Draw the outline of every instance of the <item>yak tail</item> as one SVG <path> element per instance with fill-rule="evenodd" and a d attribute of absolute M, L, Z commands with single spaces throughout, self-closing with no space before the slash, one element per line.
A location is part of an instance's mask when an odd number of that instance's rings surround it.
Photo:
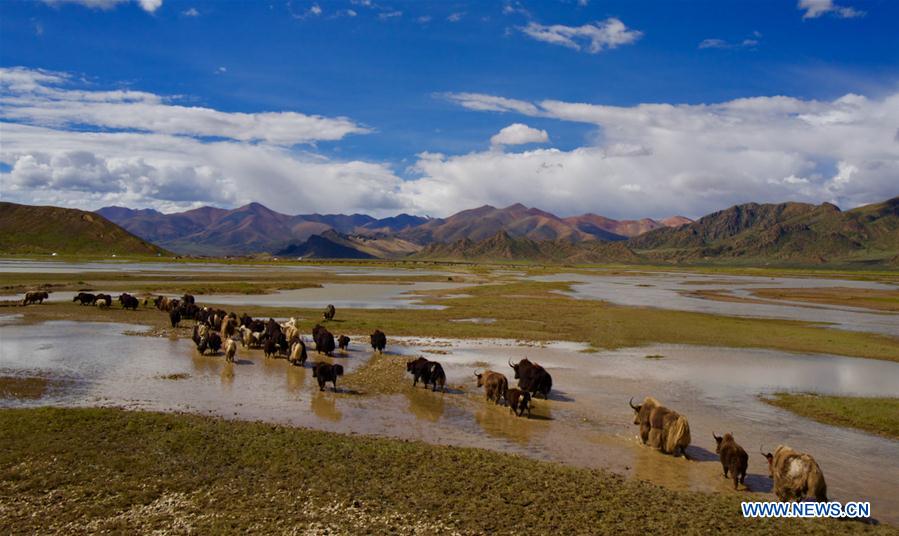
<path fill-rule="evenodd" d="M 807 478 L 807 483 L 808 491 L 814 496 L 816 501 L 821 502 L 828 502 L 827 493 L 827 486 L 822 472 L 816 462 L 813 462 Z"/>
<path fill-rule="evenodd" d="M 687 420 L 683 415 L 678 415 L 677 419 L 671 426 L 665 439 L 665 452 L 674 454 L 678 448 L 685 452 L 686 447 L 690 444 L 691 438 L 689 425 Z"/>

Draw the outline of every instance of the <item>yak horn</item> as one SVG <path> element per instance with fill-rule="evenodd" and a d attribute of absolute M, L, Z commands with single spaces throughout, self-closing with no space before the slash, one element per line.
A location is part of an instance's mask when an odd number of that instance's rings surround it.
<path fill-rule="evenodd" d="M 629 404 L 632 409 L 636 411 L 638 410 L 638 406 L 634 406 L 632 402 L 633 400 L 632 396 L 629 401 Z"/>
<path fill-rule="evenodd" d="M 508 359 L 508 363 L 510 367 L 514 368 L 514 366 L 511 361 L 511 360 L 507 358 Z"/>
<path fill-rule="evenodd" d="M 477 377 L 481 375 L 479 374 L 478 374 L 477 370 L 475 370 L 474 375 L 475 376 Z"/>
<path fill-rule="evenodd" d="M 712 433 L 713 437 L 716 441 L 720 439 L 722 439 L 718 436 L 713 432 Z"/>

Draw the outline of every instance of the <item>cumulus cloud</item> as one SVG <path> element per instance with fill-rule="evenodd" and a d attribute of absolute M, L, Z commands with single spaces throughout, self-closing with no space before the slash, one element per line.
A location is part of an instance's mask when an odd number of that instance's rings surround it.
<path fill-rule="evenodd" d="M 492 146 L 497 147 L 509 145 L 519 145 L 533 143 L 544 143 L 549 141 L 548 133 L 544 130 L 536 129 L 521 123 L 514 123 L 502 129 L 490 139 Z"/>
<path fill-rule="evenodd" d="M 627 107 L 547 100 L 535 103 L 516 100 L 513 108 L 501 97 L 468 93 L 446 96 L 468 109 L 497 111 L 590 124 L 598 127 L 600 143 L 567 151 L 543 149 L 514 153 L 493 151 L 420 159 L 415 168 L 421 178 L 402 185 L 419 207 L 436 214 L 489 202 L 500 205 L 521 202 L 564 214 L 600 211 L 614 217 L 663 216 L 676 212 L 695 217 L 736 203 L 794 200 L 816 203 L 831 201 L 845 208 L 882 200 L 899 194 L 899 143 L 896 139 L 896 126 L 899 122 L 899 92 L 877 100 L 851 94 L 831 101 L 806 100 L 780 96 L 748 98 L 703 105 L 643 104 Z"/>
<path fill-rule="evenodd" d="M 544 25 L 534 22 L 529 22 L 526 26 L 519 28 L 523 33 L 536 40 L 577 50 L 585 50 L 592 54 L 636 42 L 643 34 L 639 31 L 628 28 L 623 22 L 616 18 L 609 18 L 603 21 L 580 26 L 550 25 Z"/>
<path fill-rule="evenodd" d="M 842 6 L 835 4 L 833 0 L 799 0 L 798 5 L 798 9 L 804 11 L 802 19 L 811 19 L 821 17 L 822 15 L 829 14 L 842 18 L 855 18 L 864 16 L 865 12 L 846 6 Z"/>
<path fill-rule="evenodd" d="M 119 4 L 131 2 L 133 0 L 42 0 L 47 4 L 53 5 L 66 4 L 79 4 L 92 9 L 110 10 Z M 134 0 L 142 9 L 150 13 L 155 12 L 162 4 L 162 0 Z"/>
<path fill-rule="evenodd" d="M 206 204 L 232 206 L 256 200 L 284 212 L 351 210 L 396 213 L 401 207 L 397 194 L 400 179 L 384 164 L 352 160 L 335 161 L 309 151 L 299 151 L 295 144 L 327 139 L 339 139 L 348 134 L 366 132 L 344 118 L 333 119 L 290 112 L 274 114 L 233 114 L 205 108 L 196 109 L 174 105 L 165 97 L 145 92 L 74 89 L 74 79 L 66 73 L 15 68 L 0 70 L 0 129 L 3 133 L 0 160 L 8 169 L 0 175 L 0 195 L 4 200 L 92 208 L 110 204 L 153 207 L 164 210 L 184 209 Z"/>

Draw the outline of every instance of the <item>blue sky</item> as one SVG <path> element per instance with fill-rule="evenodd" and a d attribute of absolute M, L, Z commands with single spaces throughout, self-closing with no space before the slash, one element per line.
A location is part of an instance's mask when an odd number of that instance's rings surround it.
<path fill-rule="evenodd" d="M 64 97 L 5 82 L 0 131 L 7 144 L 0 152 L 4 199 L 94 208 L 112 203 L 176 210 L 207 204 L 232 206 L 255 200 L 286 212 L 360 210 L 384 215 L 402 211 L 440 215 L 485 203 L 501 205 L 519 201 L 564 214 L 592 211 L 616 217 L 699 215 L 737 202 L 797 200 L 852 206 L 899 194 L 899 145 L 897 97 L 899 90 L 899 2 L 850 0 L 639 2 L 635 1 L 457 2 L 238 2 L 71 0 L 0 3 L 0 64 L 20 79 L 39 73 L 54 73 L 36 85 L 66 93 Z M 219 119 L 263 113 L 294 113 L 258 128 L 302 129 L 279 140 L 215 127 Z M 115 89 L 142 92 L 140 108 L 96 111 L 94 119 L 78 118 L 84 105 Z M 221 113 L 202 128 L 171 129 L 171 122 L 192 121 L 191 107 Z M 860 136 L 871 149 L 840 144 L 845 135 Z M 149 112 L 163 125 L 145 127 L 139 117 Z M 493 140 L 505 126 L 524 124 Z M 760 99 L 747 111 L 742 99 Z M 158 99 L 158 110 L 142 107 Z M 60 100 L 69 111 L 61 119 Z"/>

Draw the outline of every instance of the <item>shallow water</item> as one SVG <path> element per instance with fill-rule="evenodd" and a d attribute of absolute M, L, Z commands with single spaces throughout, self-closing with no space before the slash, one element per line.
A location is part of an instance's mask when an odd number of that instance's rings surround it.
<path fill-rule="evenodd" d="M 203 303 L 230 305 L 247 305 L 277 307 L 323 308 L 332 303 L 337 308 L 359 308 L 363 309 L 382 308 L 405 309 L 446 309 L 441 305 L 428 305 L 421 303 L 421 298 L 413 295 L 413 292 L 462 288 L 472 285 L 465 283 L 443 282 L 415 282 L 407 284 L 387 283 L 325 283 L 319 288 L 314 287 L 279 291 L 274 293 L 249 295 L 243 294 L 217 294 L 196 296 L 197 300 Z"/>
<path fill-rule="evenodd" d="M 427 275 L 454 275 L 450 272 L 438 270 L 372 267 L 289 263 L 269 264 L 237 264 L 174 262 L 132 262 L 125 260 L 94 261 L 90 262 L 47 261 L 27 259 L 12 260 L 0 260 L 0 273 L 69 273 L 92 272 L 212 272 L 254 272 L 277 271 L 324 272 L 341 276 L 404 276 Z"/>
<path fill-rule="evenodd" d="M 352 432 L 426 440 L 434 443 L 481 447 L 589 467 L 601 467 L 675 488 L 731 493 L 730 482 L 720 476 L 720 465 L 714 460 L 712 432 L 732 431 L 750 454 L 750 488 L 763 493 L 771 488 L 763 458 L 757 454 L 759 442 L 769 451 L 781 442 L 812 453 L 824 469 L 831 496 L 838 500 L 872 500 L 875 517 L 899 523 L 899 497 L 894 486 L 899 477 L 899 442 L 864 433 L 819 424 L 762 403 L 756 395 L 781 390 L 814 391 L 848 395 L 895 395 L 899 390 L 899 363 L 828 356 L 809 356 L 762 350 L 661 346 L 588 354 L 580 344 L 525 345 L 505 340 L 468 341 L 390 337 L 388 351 L 400 360 L 423 354 L 444 364 L 451 390 L 444 394 L 418 389 L 396 395 L 374 397 L 318 391 L 309 369 L 290 366 L 286 361 L 266 359 L 258 351 L 239 350 L 237 364 L 227 364 L 222 357 L 197 355 L 190 341 L 122 335 L 137 328 L 126 324 L 58 322 L 21 326 L 15 316 L 0 320 L 0 376 L 47 379 L 59 386 L 37 399 L 24 397 L 0 399 L 0 407 L 49 405 L 88 406 L 121 406 L 135 409 L 188 411 L 239 419 L 266 420 L 346 433 Z M 526 357 L 542 363 L 555 377 L 551 401 L 537 400 L 532 420 L 511 417 L 507 408 L 485 403 L 472 375 L 473 369 L 489 367 L 512 376 L 505 360 Z M 638 445 L 627 399 L 651 394 L 689 417 L 694 443 L 687 452 L 697 461 L 690 462 L 665 456 Z M 351 371 L 371 357 L 365 340 L 355 337 L 347 356 L 333 358 Z M 662 359 L 645 359 L 650 354 L 663 355 Z"/>
<path fill-rule="evenodd" d="M 570 273 L 532 277 L 536 281 L 568 281 L 575 282 L 569 295 L 581 299 L 596 299 L 629 306 L 641 306 L 699 312 L 721 315 L 787 319 L 828 324 L 842 329 L 880 333 L 899 337 L 899 314 L 873 312 L 860 308 L 822 304 L 800 304 L 796 302 L 761 299 L 750 295 L 750 290 L 762 288 L 805 288 L 844 287 L 864 289 L 897 290 L 897 286 L 884 283 L 837 279 L 801 278 L 778 278 L 743 276 L 719 276 L 677 273 L 610 275 Z M 722 291 L 738 297 L 751 297 L 766 303 L 731 302 L 692 296 L 685 294 L 699 289 L 709 291 Z"/>

